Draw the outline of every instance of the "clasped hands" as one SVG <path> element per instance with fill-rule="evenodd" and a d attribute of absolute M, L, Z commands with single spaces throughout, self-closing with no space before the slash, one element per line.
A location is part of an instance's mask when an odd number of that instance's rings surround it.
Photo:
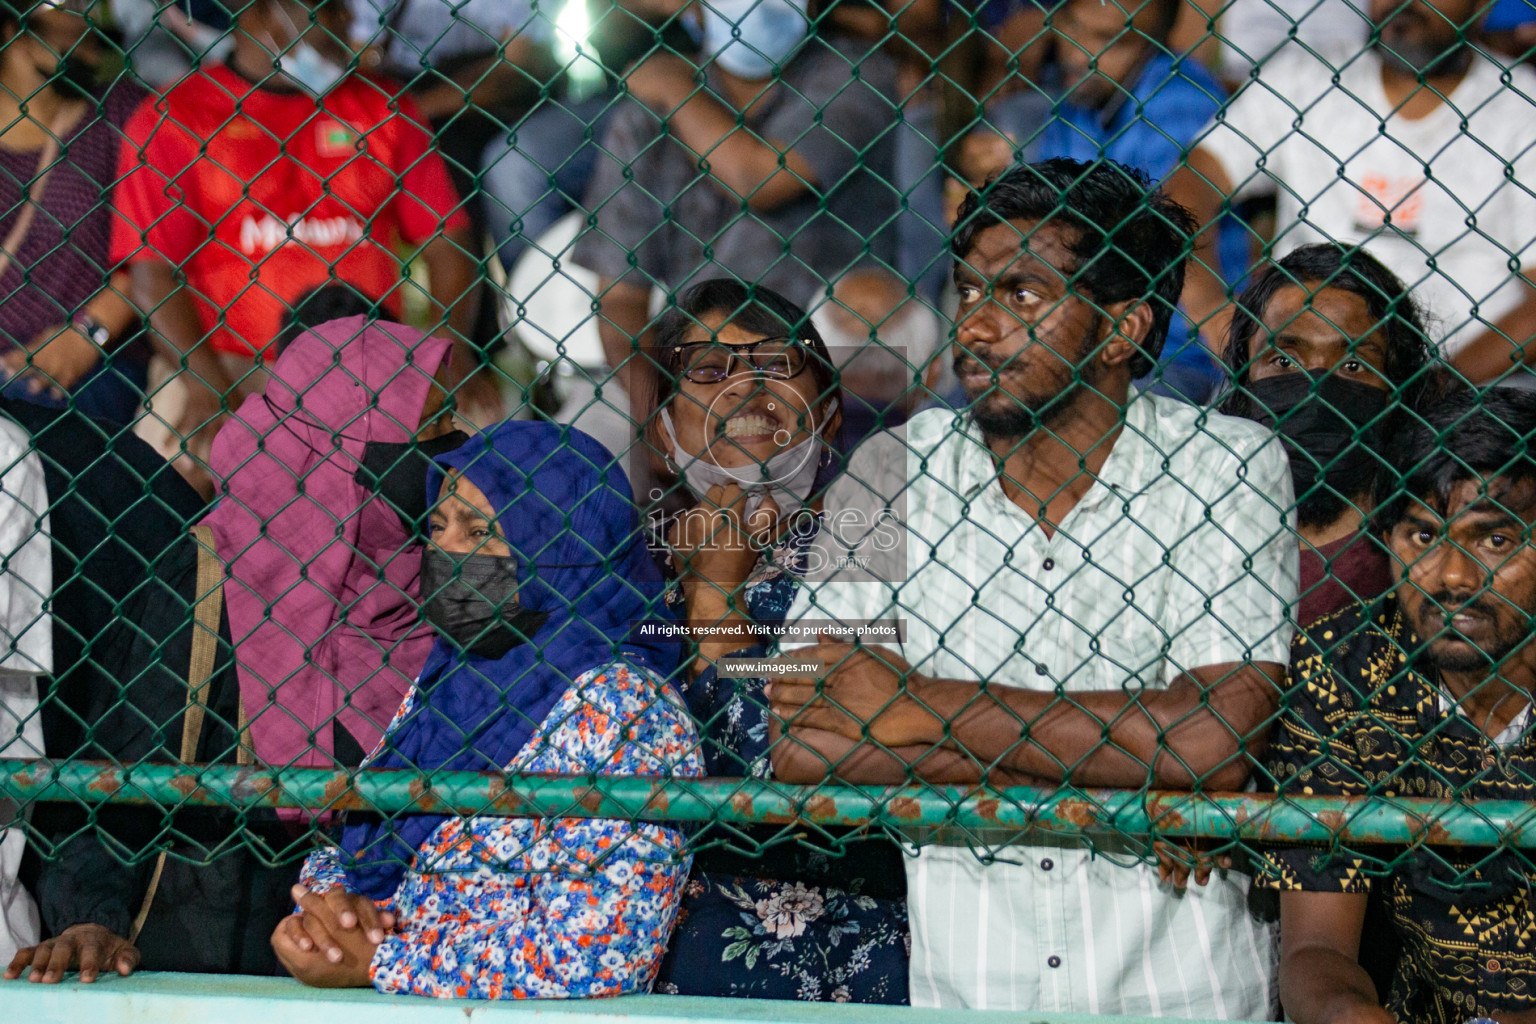
<path fill-rule="evenodd" d="M 270 941 L 278 958 L 297 980 L 314 987 L 364 987 L 370 984 L 369 968 L 376 949 L 396 924 L 394 914 L 378 909 L 370 898 L 337 888 L 322 895 L 296 884 L 291 894 L 300 911 L 281 920 Z M 98 924 L 79 924 L 66 929 L 58 937 L 18 952 L 2 976 L 8 981 L 27 975 L 30 982 L 56 984 L 71 970 L 78 970 L 81 983 L 92 983 L 104 969 L 126 977 L 141 963 L 140 951 L 125 939 Z"/>
<path fill-rule="evenodd" d="M 320 895 L 301 885 L 295 885 L 291 893 L 299 910 L 279 923 L 271 939 L 274 952 L 293 977 L 306 985 L 325 988 L 367 987 L 371 982 L 369 968 L 376 950 L 396 924 L 394 914 L 379 909 L 369 897 L 336 888 Z"/>

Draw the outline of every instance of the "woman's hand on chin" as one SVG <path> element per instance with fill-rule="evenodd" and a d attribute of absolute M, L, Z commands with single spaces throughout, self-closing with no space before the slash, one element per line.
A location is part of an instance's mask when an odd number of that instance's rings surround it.
<path fill-rule="evenodd" d="M 763 548 L 773 540 L 780 515 L 779 507 L 767 495 L 748 521 L 744 516 L 747 494 L 737 483 L 711 487 L 699 504 L 673 519 L 668 538 L 679 572 L 685 583 L 705 584 L 722 593 L 732 593 L 743 584 L 753 571 Z"/>
<path fill-rule="evenodd" d="M 274 952 L 293 977 L 308 986 L 332 988 L 365 987 L 371 985 L 370 964 L 384 933 L 394 927 L 393 914 L 378 911 L 368 897 L 336 889 L 321 896 L 302 886 L 295 886 L 293 896 L 302 912 L 291 915 L 279 923 L 271 939 Z"/>

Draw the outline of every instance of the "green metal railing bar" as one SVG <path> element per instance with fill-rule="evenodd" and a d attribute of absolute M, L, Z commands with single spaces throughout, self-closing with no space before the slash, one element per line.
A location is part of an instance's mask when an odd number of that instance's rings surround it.
<path fill-rule="evenodd" d="M 1536 848 L 1536 803 L 1517 801 L 1452 802 L 1389 796 L 1338 797 L 1079 789 L 943 787 L 788 786 L 758 779 L 671 779 L 626 777 L 528 776 L 460 771 L 363 770 L 345 773 L 319 768 L 264 770 L 227 765 L 185 765 L 0 760 L 0 796 L 24 802 L 35 800 L 236 808 L 303 808 L 315 811 L 368 810 L 384 813 L 424 813 L 538 818 L 583 817 L 657 821 L 834 826 L 874 825 L 908 829 L 1035 830 L 1074 836 L 1111 830 L 1122 836 L 1192 837 L 1236 841 Z"/>

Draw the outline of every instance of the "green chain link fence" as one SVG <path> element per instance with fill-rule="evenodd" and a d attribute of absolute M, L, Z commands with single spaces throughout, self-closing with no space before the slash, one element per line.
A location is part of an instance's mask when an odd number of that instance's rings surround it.
<path fill-rule="evenodd" d="M 691 505 L 674 429 L 713 412 L 714 337 L 761 293 L 679 313 L 690 287 L 719 276 L 780 292 L 802 311 L 758 351 L 735 414 L 812 363 L 814 415 L 836 391 L 844 436 L 899 426 L 922 406 L 964 410 L 977 389 L 948 355 L 983 307 L 1000 309 L 1040 344 L 1086 295 L 1093 326 L 1127 315 L 1085 266 L 1070 267 L 1022 314 L 995 269 L 952 270 L 955 231 L 987 231 L 996 175 L 1015 163 L 1062 157 L 1132 166 L 1196 214 L 1182 296 L 1135 292 L 1173 321 L 1167 344 L 1135 388 L 1194 409 L 1219 405 L 1294 436 L 1247 385 L 1320 366 L 1384 398 L 1375 412 L 1338 409 L 1355 434 L 1294 472 L 1332 494 L 1332 523 L 1402 497 L 1384 470 L 1348 461 L 1363 443 L 1384 454 L 1416 429 L 1397 419 L 1454 406 L 1455 378 L 1522 389 L 1536 313 L 1529 253 L 1536 220 L 1531 11 L 1517 3 L 1345 4 L 1099 2 L 732 4 L 257 0 L 249 6 L 13 0 L 0 8 L 0 185 L 8 423 L 18 429 L 4 475 L 10 643 L 4 665 L 39 688 L 0 721 L 0 796 L 43 871 L 86 842 L 142 872 L 163 852 L 197 865 L 239 855 L 291 872 L 346 814 L 388 821 L 415 813 L 670 822 L 692 848 L 758 856 L 791 845 L 843 856 L 868 837 L 971 843 L 984 858 L 1051 834 L 1149 859 L 1157 838 L 1198 840 L 1243 862 L 1274 842 L 1356 851 L 1532 847 L 1530 777 L 1520 766 L 1399 788 L 1400 764 L 1328 791 L 1229 792 L 1283 735 L 1312 677 L 1294 674 L 1254 721 L 1225 722 L 1215 677 L 1170 721 L 1137 703 L 1200 661 L 1192 623 L 1120 642 L 1160 587 L 1219 617 L 1219 570 L 1189 552 L 1294 545 L 1295 514 L 1284 486 L 1266 495 L 1265 526 L 1223 521 L 1261 443 L 1201 412 L 1193 434 L 1165 451 L 1155 425 L 1121 408 L 1124 429 L 1170 466 L 1232 475 L 1181 489 L 1205 514 L 1125 541 L 1152 551 L 1144 572 L 1085 598 L 1041 605 L 1057 635 L 979 605 L 999 587 L 1067 588 L 1090 567 L 1020 568 L 1010 539 L 980 528 L 1004 556 L 956 584 L 939 578 L 958 550 L 918 481 L 938 473 L 905 445 L 827 461 L 909 528 L 886 606 L 938 671 L 1038 656 L 1045 709 L 1016 719 L 998 757 L 963 748 L 960 719 L 992 699 L 987 688 L 947 713 L 934 746 L 970 766 L 953 780 L 907 756 L 904 785 L 839 780 L 829 757 L 814 785 L 774 778 L 738 718 L 770 718 L 760 681 L 717 679 L 735 698 L 695 705 L 701 757 L 733 755 L 738 777 L 638 777 L 359 767 L 394 708 L 357 695 L 371 674 L 392 675 L 397 698 L 424 657 L 413 609 L 414 543 L 369 540 L 384 515 L 423 516 L 395 501 L 390 475 L 425 474 L 407 440 L 446 409 L 473 431 L 507 419 L 575 425 L 614 451 L 653 526 Z M 723 585 L 677 554 L 679 619 L 740 625 L 781 565 L 758 566 Z M 352 358 L 271 361 L 318 342 L 305 329 L 352 315 L 410 322 L 452 344 L 399 334 Z M 220 511 L 250 500 L 253 527 L 208 577 L 191 533 L 212 498 Z M 344 439 L 394 444 L 349 497 L 308 470 L 340 457 Z M 242 644 L 274 627 L 293 673 L 252 702 Z M 270 542 L 288 546 L 290 592 L 241 579 L 241 558 Z M 1246 640 L 1283 643 L 1297 618 L 1282 566 L 1260 589 L 1283 610 Z M 1178 285 L 1112 222 L 1103 258 Z M 1063 394 L 1102 388 L 1095 350 L 1063 353 Z M 248 737 L 266 721 L 294 721 L 309 740 L 270 758 Z M 295 468 L 245 471 L 280 456 L 261 430 L 310 438 Z M 1080 758 L 1044 736 L 1074 713 L 1093 723 Z M 1223 735 L 1219 759 L 1197 768 L 1182 737 L 1191 728 Z M 1097 782 L 1110 747 L 1144 779 L 1116 788 Z M 1320 532 L 1298 542 L 1325 570 L 1348 562 Z M 1331 718 L 1318 752 L 1356 745 L 1355 721 Z M 1090 477 L 1039 502 L 1071 540 L 1058 499 L 1083 500 Z M 318 606 L 283 602 L 316 581 L 345 578 Z M 337 353 L 373 329 L 358 321 L 323 336 Z M 968 649 L 979 629 L 1006 635 L 1009 654 Z M 826 340 L 825 352 L 786 354 L 808 324 Z M 1233 312 L 1232 299 L 1270 273 L 1260 306 Z M 243 588 L 267 604 L 254 627 L 233 606 Z M 918 621 L 950 585 L 954 621 Z M 1281 255 L 1331 240 L 1312 259 L 1269 271 Z M 364 606 L 399 618 L 385 630 L 349 618 Z M 319 567 L 336 543 L 352 549 L 339 576 Z M 1015 223 L 1017 247 L 1043 237 L 1038 217 Z M 1509 441 L 1510 472 L 1524 479 L 1525 437 Z M 1314 377 L 1300 394 L 1359 399 Z M 52 656 L 25 666 L 38 630 L 49 634 Z M 805 428 L 801 413 L 735 431 Z M 982 401 L 1006 392 L 1010 377 L 994 365 Z M 687 653 L 672 682 L 686 692 L 699 669 Z M 1073 430 L 1037 409 L 1047 435 L 1071 442 Z M 941 484 L 971 514 L 985 496 Z M 1150 730 L 1147 749 L 1121 742 L 1122 729 Z M 1529 519 L 1516 517 L 1514 547 L 1529 548 Z M 1088 169 L 1060 187 L 1062 215 Z M 866 725 L 866 748 L 901 748 Z M 328 398 L 343 378 L 365 398 Z M 934 445 L 968 429 L 956 413 Z"/>

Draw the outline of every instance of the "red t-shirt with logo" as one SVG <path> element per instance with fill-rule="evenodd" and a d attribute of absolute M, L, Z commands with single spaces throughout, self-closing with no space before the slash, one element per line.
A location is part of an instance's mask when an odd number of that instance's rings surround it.
<path fill-rule="evenodd" d="M 183 268 L 206 336 L 216 350 L 244 355 L 259 353 L 275 339 L 287 309 L 310 290 L 334 280 L 344 281 L 399 314 L 403 262 L 397 252 L 468 224 L 445 167 L 414 104 L 377 79 L 351 74 L 320 100 L 305 92 L 278 91 L 253 85 L 226 66 L 215 66 L 144 102 L 127 124 L 114 202 L 112 257 L 116 262 L 164 261 Z"/>

